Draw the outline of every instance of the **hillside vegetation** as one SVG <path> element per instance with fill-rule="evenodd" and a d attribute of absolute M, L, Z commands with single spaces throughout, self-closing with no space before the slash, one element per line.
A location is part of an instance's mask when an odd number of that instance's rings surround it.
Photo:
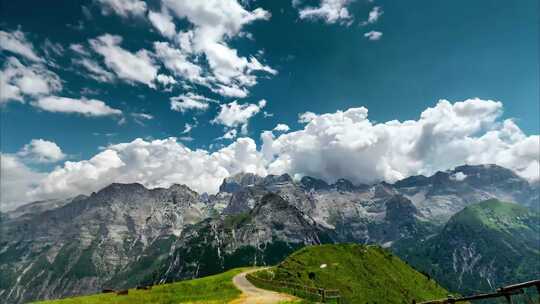
<path fill-rule="evenodd" d="M 154 286 L 149 290 L 142 290 L 130 289 L 128 295 L 117 295 L 113 293 L 100 294 L 62 299 L 49 301 L 36 302 L 42 304 L 136 304 L 157 303 L 161 304 L 184 303 L 227 303 L 240 295 L 240 291 L 233 286 L 232 279 L 235 275 L 246 269 L 238 268 L 220 274 L 192 280 Z"/>
<path fill-rule="evenodd" d="M 418 269 L 422 269 L 431 274 L 437 281 L 450 290 L 466 294 L 470 294 L 480 291 L 487 292 L 504 285 L 536 279 L 540 276 L 540 218 L 539 213 L 517 204 L 491 199 L 467 207 L 453 216 L 439 234 L 409 250 L 410 254 L 406 258 Z"/>
<path fill-rule="evenodd" d="M 260 278 L 293 283 L 314 287 L 339 290 L 346 303 L 411 303 L 413 299 L 418 300 L 424 300 L 435 299 L 448 296 L 448 292 L 431 279 L 416 271 L 390 252 L 377 246 L 364 246 L 356 244 L 341 244 L 337 245 L 330 245 L 308 246 L 295 252 L 278 265 L 267 270 L 254 274 Z"/>

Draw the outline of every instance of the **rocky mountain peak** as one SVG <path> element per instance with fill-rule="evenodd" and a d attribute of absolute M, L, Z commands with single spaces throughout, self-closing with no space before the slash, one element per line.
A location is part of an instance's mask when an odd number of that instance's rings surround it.
<path fill-rule="evenodd" d="M 414 218 L 414 216 L 418 214 L 418 210 L 411 201 L 402 195 L 394 195 L 389 199 L 385 202 L 386 208 L 386 219 L 389 221 L 402 221 L 407 218 L 409 219 Z"/>
<path fill-rule="evenodd" d="M 264 178 L 263 183 L 263 184 L 267 185 L 272 184 L 284 183 L 293 182 L 292 178 L 289 174 L 285 173 L 286 174 L 278 175 L 268 175 Z"/>
<path fill-rule="evenodd" d="M 418 175 L 414 176 L 411 176 L 404 179 L 398 181 L 394 183 L 394 186 L 398 188 L 412 187 L 423 186 L 427 185 L 430 183 L 430 179 L 427 177 L 423 175 Z"/>
<path fill-rule="evenodd" d="M 261 198 L 260 202 L 256 204 L 255 208 L 253 209 L 253 213 L 258 213 L 259 209 L 266 207 L 271 209 L 275 209 L 279 210 L 289 208 L 287 207 L 292 207 L 290 204 L 278 195 L 273 193 L 268 193 Z"/>
<path fill-rule="evenodd" d="M 334 188 L 339 191 L 343 191 L 348 192 L 354 191 L 357 187 L 350 181 L 346 179 L 342 178 L 340 179 L 339 179 L 331 186 Z"/>
<path fill-rule="evenodd" d="M 469 183 L 477 185 L 482 185 L 491 184 L 510 181 L 518 181 L 522 179 L 511 170 L 505 168 L 497 165 L 491 164 L 486 165 L 465 165 L 457 167 L 453 170 L 454 176 L 458 175 Z"/>
<path fill-rule="evenodd" d="M 182 184 L 173 184 L 167 189 L 169 193 L 170 192 L 178 192 L 189 193 L 193 195 L 198 195 L 198 193 L 186 185 Z"/>
<path fill-rule="evenodd" d="M 259 183 L 262 179 L 261 177 L 255 174 L 251 173 L 246 173 L 242 172 L 229 177 L 225 178 L 220 186 L 219 191 L 221 192 L 234 193 L 240 190 L 244 187 L 251 186 Z"/>
<path fill-rule="evenodd" d="M 323 180 L 315 178 L 308 176 L 304 176 L 300 181 L 301 186 L 308 191 L 311 190 L 316 190 L 314 191 L 321 190 L 325 190 L 330 189 L 330 185 Z"/>
<path fill-rule="evenodd" d="M 111 197 L 123 196 L 128 194 L 132 194 L 141 193 L 149 190 L 141 184 L 137 183 L 113 183 L 92 194 L 92 196 Z"/>

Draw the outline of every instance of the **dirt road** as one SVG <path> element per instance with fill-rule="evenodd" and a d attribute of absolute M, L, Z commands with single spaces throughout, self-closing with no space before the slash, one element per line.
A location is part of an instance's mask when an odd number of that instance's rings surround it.
<path fill-rule="evenodd" d="M 252 269 L 241 273 L 237 275 L 233 279 L 233 283 L 242 293 L 240 297 L 230 302 L 230 304 L 268 304 L 279 303 L 289 301 L 294 301 L 299 299 L 295 297 L 290 295 L 262 289 L 256 287 L 246 279 L 246 275 L 249 273 L 261 270 L 260 268 L 257 269 Z"/>

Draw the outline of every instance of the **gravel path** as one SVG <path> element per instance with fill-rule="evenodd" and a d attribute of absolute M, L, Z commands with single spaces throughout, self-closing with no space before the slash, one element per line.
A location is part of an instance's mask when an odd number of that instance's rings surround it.
<path fill-rule="evenodd" d="M 263 268 L 258 268 L 256 269 L 252 269 L 241 273 L 237 275 L 233 278 L 233 283 L 242 293 L 240 297 L 229 303 L 232 304 L 266 304 L 279 303 L 289 301 L 294 301 L 299 299 L 296 297 L 282 293 L 275 292 L 262 289 L 256 287 L 246 279 L 246 275 L 252 272 L 258 271 Z"/>

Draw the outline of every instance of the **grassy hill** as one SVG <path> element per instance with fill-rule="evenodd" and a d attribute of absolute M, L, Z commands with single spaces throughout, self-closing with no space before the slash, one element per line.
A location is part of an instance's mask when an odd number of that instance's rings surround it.
<path fill-rule="evenodd" d="M 480 291 L 485 292 L 504 285 L 536 279 L 540 276 L 540 217 L 538 213 L 517 204 L 490 199 L 467 207 L 453 216 L 439 234 L 427 240 L 416 248 L 410 247 L 404 255 L 412 265 L 429 273 L 440 283 L 448 289 L 465 294 L 470 294 Z"/>
<path fill-rule="evenodd" d="M 416 271 L 394 255 L 378 246 L 365 246 L 354 244 L 340 244 L 338 245 L 325 245 L 304 247 L 291 255 L 280 264 L 267 270 L 258 272 L 254 275 L 260 278 L 294 283 L 314 287 L 339 290 L 347 303 L 411 303 L 413 299 L 420 300 L 426 300 L 446 297 L 449 293 L 434 281 Z"/>
<path fill-rule="evenodd" d="M 128 295 L 117 295 L 113 293 L 101 294 L 69 298 L 57 300 L 38 302 L 44 304 L 130 304 L 136 304 L 157 303 L 161 304 L 184 303 L 227 303 L 240 295 L 240 291 L 233 286 L 232 277 L 245 269 L 237 268 L 220 274 L 197 279 L 161 285 L 153 286 L 151 290 L 140 290 L 130 289 Z"/>

